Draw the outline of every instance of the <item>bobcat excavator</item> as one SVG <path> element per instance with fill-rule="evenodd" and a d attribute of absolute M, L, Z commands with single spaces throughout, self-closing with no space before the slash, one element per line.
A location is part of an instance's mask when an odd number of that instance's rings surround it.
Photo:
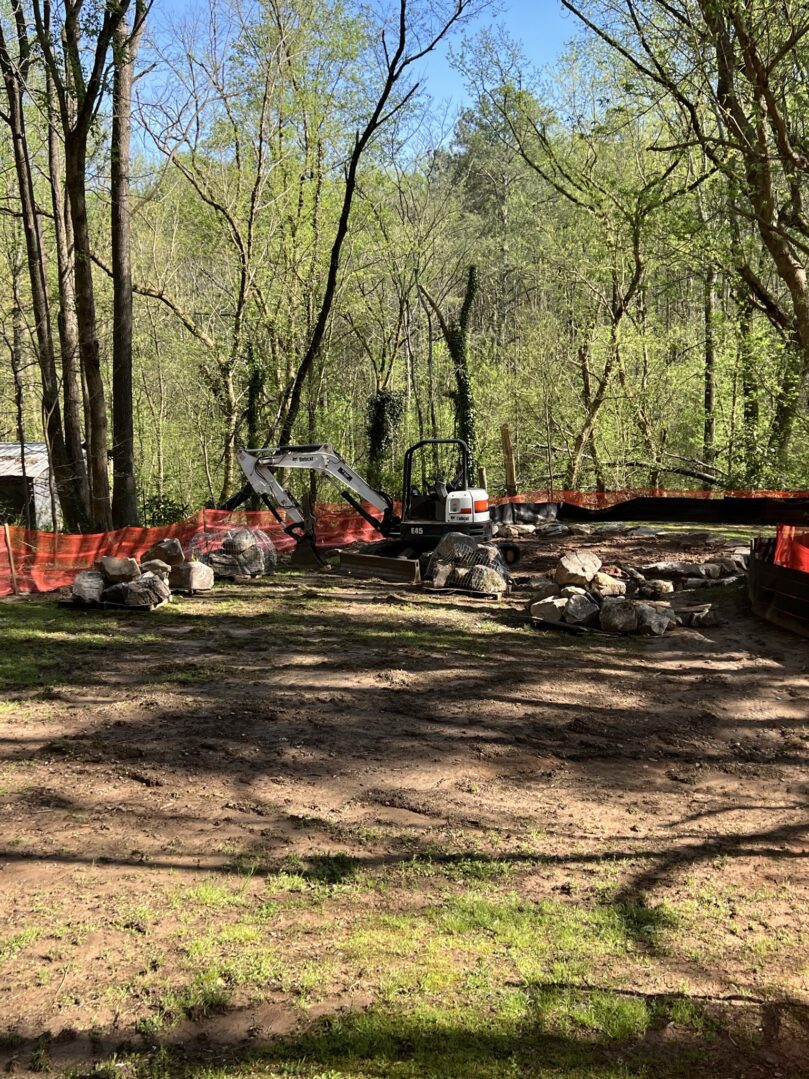
<path fill-rule="evenodd" d="M 375 490 L 329 445 L 294 445 L 260 449 L 241 449 L 236 456 L 248 482 L 246 487 L 222 506 L 226 510 L 236 509 L 255 491 L 287 532 L 300 544 L 304 543 L 322 566 L 323 560 L 315 548 L 315 516 L 307 500 L 302 504 L 284 487 L 278 474 L 288 470 L 308 470 L 324 476 L 338 484 L 341 497 L 380 534 L 380 541 L 366 546 L 360 555 L 341 556 L 341 565 L 362 573 L 363 559 L 373 559 L 367 566 L 370 573 L 388 570 L 402 579 L 418 579 L 418 557 L 429 554 L 447 532 L 462 532 L 484 543 L 493 535 L 487 491 L 470 486 L 470 458 L 468 446 L 461 439 L 425 439 L 410 447 L 404 455 L 401 515 L 396 514 L 393 500 L 387 493 Z M 451 477 L 437 472 L 422 491 L 414 481 L 414 461 L 419 453 L 429 450 L 437 456 L 438 447 L 454 448 L 456 459 Z M 510 549 L 501 551 L 507 561 L 515 561 L 515 552 Z M 408 568 L 401 563 L 415 561 L 415 568 Z M 379 516 L 366 509 L 367 503 Z M 281 517 L 282 509 L 289 523 Z"/>

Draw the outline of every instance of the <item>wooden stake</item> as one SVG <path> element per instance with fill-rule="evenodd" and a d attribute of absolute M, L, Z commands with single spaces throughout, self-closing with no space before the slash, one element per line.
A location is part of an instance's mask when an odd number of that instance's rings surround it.
<path fill-rule="evenodd" d="M 517 492 L 516 467 L 514 451 L 511 436 L 510 428 L 508 424 L 501 425 L 501 439 L 503 451 L 505 468 L 506 489 L 508 496 L 515 496 Z"/>
<path fill-rule="evenodd" d="M 488 491 L 487 472 L 485 467 L 482 466 L 477 469 L 477 477 L 478 487 Z"/>
<path fill-rule="evenodd" d="M 12 548 L 10 538 L 10 534 L 8 524 L 4 523 L 3 527 L 4 531 L 4 537 L 7 549 L 13 593 L 18 596 L 19 590 Z"/>

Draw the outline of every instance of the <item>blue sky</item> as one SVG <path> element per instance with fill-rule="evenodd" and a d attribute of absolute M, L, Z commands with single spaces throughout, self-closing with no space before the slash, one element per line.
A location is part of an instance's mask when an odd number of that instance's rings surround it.
<path fill-rule="evenodd" d="M 558 0 L 493 0 L 493 6 L 464 29 L 463 36 L 472 36 L 481 29 L 493 26 L 504 27 L 509 34 L 520 42 L 528 59 L 539 65 L 552 62 L 561 52 L 566 42 L 576 35 L 579 28 L 577 22 L 561 5 Z M 466 98 L 463 79 L 448 63 L 446 46 L 442 46 L 426 61 L 423 78 L 424 84 L 436 101 L 445 101 L 456 107 L 465 103 Z M 171 25 L 172 15 L 194 11 L 197 0 L 155 0 L 153 19 L 163 28 Z M 461 43 L 457 35 L 451 43 L 456 47 Z"/>
<path fill-rule="evenodd" d="M 567 41 L 577 35 L 581 25 L 562 6 L 559 0 L 502 0 L 495 8 L 488 10 L 464 31 L 464 36 L 472 36 L 478 31 L 487 27 L 501 27 L 520 43 L 528 59 L 539 66 L 550 63 L 561 53 Z M 463 78 L 448 64 L 446 50 L 440 48 L 427 62 L 425 70 L 425 82 L 432 96 L 438 100 L 449 100 L 454 106 L 465 102 Z"/>

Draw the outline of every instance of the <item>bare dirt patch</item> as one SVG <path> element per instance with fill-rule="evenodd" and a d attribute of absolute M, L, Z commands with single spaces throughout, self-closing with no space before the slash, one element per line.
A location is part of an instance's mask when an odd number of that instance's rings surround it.
<path fill-rule="evenodd" d="M 0 603 L 8 687 L 1 710 L 0 1025 L 5 1031 L 0 1063 L 13 1070 L 85 1068 L 114 1054 L 135 1072 L 147 1058 L 153 1074 L 179 1074 L 193 1062 L 250 1062 L 257 1075 L 299 1058 L 315 1069 L 276 1074 L 401 1075 L 806 1075 L 808 969 L 806 965 L 809 718 L 809 656 L 805 642 L 752 618 L 740 589 L 714 595 L 725 624 L 709 630 L 678 629 L 659 639 L 572 638 L 529 628 L 520 597 L 500 603 L 424 595 L 388 585 L 282 573 L 265 583 L 225 588 L 140 618 L 59 610 L 49 598 Z M 604 562 L 674 556 L 673 544 L 590 539 Z M 522 569 L 540 573 L 580 538 L 529 545 Z M 534 1070 L 538 1051 L 555 1071 Z"/>

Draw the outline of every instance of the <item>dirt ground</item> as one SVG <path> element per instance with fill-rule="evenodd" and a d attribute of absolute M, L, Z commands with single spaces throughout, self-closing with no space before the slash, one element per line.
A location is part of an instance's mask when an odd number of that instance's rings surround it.
<path fill-rule="evenodd" d="M 5 694 L 0 705 L 0 1065 L 15 1074 L 194 1074 L 462 1076 L 809 1076 L 809 880 L 809 643 L 753 618 L 742 588 L 703 590 L 724 616 L 716 629 L 678 629 L 662 638 L 573 637 L 529 627 L 523 592 L 500 602 L 428 595 L 396 585 L 287 571 L 253 585 L 219 585 L 210 597 L 185 598 L 146 617 L 63 610 L 48 596 L 0 603 Z M 706 559 L 715 549 L 684 550 L 677 539 L 578 537 L 525 544 L 520 577 L 545 571 L 565 548 L 589 546 L 607 563 L 672 557 Z"/>

